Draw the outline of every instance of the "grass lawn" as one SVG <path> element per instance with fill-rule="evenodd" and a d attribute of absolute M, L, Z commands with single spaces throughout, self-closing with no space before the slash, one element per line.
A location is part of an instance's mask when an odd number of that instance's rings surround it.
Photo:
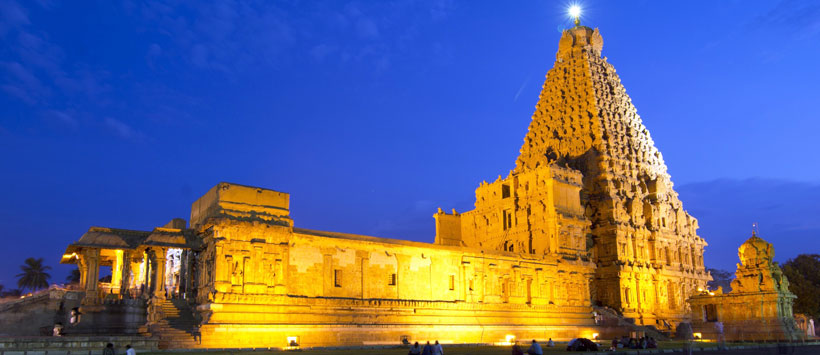
<path fill-rule="evenodd" d="M 192 355 L 229 355 L 233 354 L 254 355 L 288 354 L 299 355 L 404 355 L 408 353 L 408 348 L 404 347 L 398 347 L 394 348 L 360 349 L 336 349 L 332 350 L 328 349 L 323 350 L 319 349 L 314 349 L 284 352 L 280 351 L 244 351 L 240 350 L 234 351 L 206 351 L 198 352 L 197 350 L 181 352 L 177 354 Z M 444 345 L 445 355 L 507 355 L 511 353 L 511 346 L 450 346 Z M 580 354 L 577 352 L 566 352 L 566 343 L 558 343 L 555 347 L 551 348 L 545 347 L 542 343 L 542 348 L 545 354 Z M 672 341 L 658 343 L 660 349 L 679 349 L 684 347 L 684 342 Z M 694 342 L 693 347 L 710 348 L 716 348 L 717 343 L 701 342 Z M 168 355 L 170 352 L 164 352 L 148 353 L 142 352 L 138 355 Z M 609 346 L 609 342 L 604 340 L 603 345 L 599 351 L 605 351 Z M 522 345 L 522 350 L 526 350 L 529 344 Z"/>

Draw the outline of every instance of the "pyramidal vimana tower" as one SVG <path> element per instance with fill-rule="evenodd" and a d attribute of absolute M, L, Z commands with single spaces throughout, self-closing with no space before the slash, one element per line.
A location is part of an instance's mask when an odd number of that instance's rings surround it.
<path fill-rule="evenodd" d="M 683 210 L 662 159 L 613 69 L 601 56 L 602 39 L 598 31 L 578 25 L 562 33 L 555 65 L 549 72 L 516 165 L 507 177 L 478 186 L 474 211 L 435 212 L 436 234 L 434 244 L 298 228 L 290 215 L 290 194 L 262 188 L 221 182 L 192 204 L 190 220 L 176 218 L 164 226 L 145 231 L 92 227 L 66 250 L 61 263 L 77 264 L 81 272 L 80 290 L 68 290 L 58 313 L 78 306 L 83 320 L 66 324 L 65 334 L 156 334 L 160 347 L 270 347 L 387 345 L 437 339 L 444 343 L 508 343 L 512 337 L 540 340 L 622 335 L 623 329 L 598 323 L 595 312 L 619 313 L 640 323 L 671 331 L 688 313 L 687 299 L 710 279 L 703 266 L 704 241 L 696 235 L 697 222 Z M 50 324 L 0 321 L 0 331 L 23 335 Z M 111 282 L 98 281 L 101 265 L 112 268 Z"/>
<path fill-rule="evenodd" d="M 696 289 L 703 287 L 710 278 L 704 267 L 703 254 L 706 242 L 696 234 L 697 221 L 685 211 L 675 191 L 665 164 L 613 67 L 601 55 L 603 40 L 598 30 L 579 25 L 563 32 L 553 68 L 548 73 L 515 167 L 508 177 L 489 184 L 483 182 L 477 191 L 476 209 L 462 214 L 438 214 L 438 241 L 445 244 L 487 247 L 503 250 L 594 261 L 595 269 L 589 292 L 594 303 L 614 308 L 642 324 L 664 326 L 682 320 L 688 311 L 687 300 Z M 539 179 L 549 180 L 551 174 L 552 180 L 579 187 L 579 194 L 548 186 Z M 573 206 L 581 210 L 574 215 Z M 551 203 L 554 211 L 546 211 Z"/>

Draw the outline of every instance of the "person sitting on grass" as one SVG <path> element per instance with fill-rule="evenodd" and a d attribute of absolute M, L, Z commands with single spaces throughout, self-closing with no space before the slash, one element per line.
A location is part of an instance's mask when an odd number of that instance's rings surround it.
<path fill-rule="evenodd" d="M 616 337 L 612 339 L 610 351 L 611 350 L 613 350 L 613 351 L 618 348 L 619 348 L 620 342 L 619 342 L 617 337 Z"/>
<path fill-rule="evenodd" d="M 543 351 L 540 345 L 535 339 L 532 339 L 532 344 L 528 350 L 527 349 L 527 354 L 532 355 L 543 355 Z"/>
<path fill-rule="evenodd" d="M 523 351 L 521 349 L 517 343 L 517 341 L 514 345 L 513 343 L 512 351 L 512 355 L 524 355 Z"/>

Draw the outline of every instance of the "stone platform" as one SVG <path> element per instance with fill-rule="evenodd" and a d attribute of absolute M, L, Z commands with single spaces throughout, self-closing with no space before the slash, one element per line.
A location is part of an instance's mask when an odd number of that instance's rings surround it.
<path fill-rule="evenodd" d="M 158 349 L 158 339 L 138 336 L 72 336 L 62 337 L 44 336 L 42 337 L 0 337 L 0 355 L 66 354 L 76 354 L 99 355 L 108 343 L 112 343 L 117 353 L 124 353 L 126 345 L 130 344 L 137 352 L 154 351 Z"/>

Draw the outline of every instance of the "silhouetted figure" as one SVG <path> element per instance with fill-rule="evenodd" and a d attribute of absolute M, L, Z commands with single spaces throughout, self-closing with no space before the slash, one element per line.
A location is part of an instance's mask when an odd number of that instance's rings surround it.
<path fill-rule="evenodd" d="M 115 355 L 114 347 L 112 343 L 108 343 L 104 349 L 103 351 L 103 355 Z"/>
<path fill-rule="evenodd" d="M 422 350 L 418 342 L 415 342 L 413 346 L 411 347 L 409 352 L 408 355 L 421 355 L 421 352 Z"/>
<path fill-rule="evenodd" d="M 543 351 L 540 345 L 535 339 L 532 339 L 532 344 L 527 351 L 527 354 L 532 355 L 543 355 Z"/>
<path fill-rule="evenodd" d="M 424 346 L 422 351 L 422 355 L 432 355 L 432 350 L 433 352 L 432 346 L 431 346 L 429 341 L 428 340 L 425 346 Z"/>
<path fill-rule="evenodd" d="M 436 340 L 432 350 L 432 354 L 435 355 L 443 355 L 444 353 L 442 346 L 439 342 L 440 341 Z"/>

